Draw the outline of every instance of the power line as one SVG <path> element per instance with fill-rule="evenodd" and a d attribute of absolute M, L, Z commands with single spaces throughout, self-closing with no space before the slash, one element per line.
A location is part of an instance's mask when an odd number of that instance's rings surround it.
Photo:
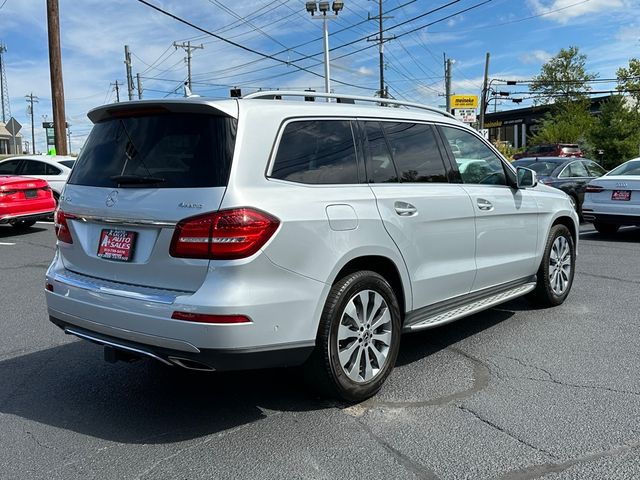
<path fill-rule="evenodd" d="M 311 74 L 315 76 L 323 78 L 323 75 L 317 73 L 288 61 L 283 60 L 271 55 L 261 52 L 249 47 L 245 46 L 216 34 L 196 25 L 146 1 L 147 0 L 139 0 L 137 1 L 159 12 L 206 34 L 210 35 L 224 42 L 246 51 L 277 62 Z M 356 88 L 365 89 L 361 86 L 337 80 L 333 80 L 338 83 Z"/>

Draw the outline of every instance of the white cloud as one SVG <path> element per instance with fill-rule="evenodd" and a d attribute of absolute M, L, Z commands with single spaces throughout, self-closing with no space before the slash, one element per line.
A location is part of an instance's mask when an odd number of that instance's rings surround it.
<path fill-rule="evenodd" d="M 631 7 L 629 0 L 531 0 L 527 0 L 535 15 L 543 15 L 543 18 L 549 19 L 557 22 L 561 24 L 567 24 L 575 18 L 597 13 L 602 12 L 609 12 Z"/>
<path fill-rule="evenodd" d="M 553 54 L 550 53 L 543 50 L 534 50 L 527 52 L 523 53 L 520 57 L 521 62 L 527 64 L 540 64 L 545 63 L 553 57 Z"/>

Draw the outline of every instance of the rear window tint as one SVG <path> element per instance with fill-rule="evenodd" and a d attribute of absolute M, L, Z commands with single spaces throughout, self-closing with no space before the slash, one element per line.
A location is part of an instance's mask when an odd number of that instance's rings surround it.
<path fill-rule="evenodd" d="M 66 160 L 62 161 L 59 161 L 59 163 L 69 168 L 73 168 L 73 166 L 75 162 L 75 160 Z"/>
<path fill-rule="evenodd" d="M 272 178 L 307 184 L 351 184 L 358 183 L 358 175 L 354 140 L 350 120 L 313 120 L 291 122 L 286 126 L 281 139 L 271 174 Z"/>
<path fill-rule="evenodd" d="M 124 176 L 154 177 L 164 181 L 152 184 L 124 184 L 119 186 L 129 186 L 153 188 L 190 188 L 227 186 L 235 142 L 237 121 L 229 117 L 189 113 L 168 113 L 168 114 L 127 118 L 109 119 L 94 125 L 81 154 L 76 161 L 68 182 L 72 184 L 102 187 L 118 187 L 118 182 L 111 177 Z"/>

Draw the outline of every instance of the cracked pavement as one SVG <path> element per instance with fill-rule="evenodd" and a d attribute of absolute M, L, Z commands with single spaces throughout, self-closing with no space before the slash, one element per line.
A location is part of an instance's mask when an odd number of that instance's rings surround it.
<path fill-rule="evenodd" d="M 298 369 L 205 374 L 166 368 L 148 361 L 111 365 L 103 362 L 100 347 L 67 337 L 47 321 L 43 290 L 43 276 L 55 243 L 51 224 L 38 224 L 23 235 L 15 235 L 9 227 L 0 229 L 0 240 L 16 245 L 0 245 L 3 334 L 0 338 L 0 479 L 235 479 L 239 478 L 292 479 L 356 479 L 370 477 L 409 479 L 633 479 L 640 478 L 640 367 L 639 334 L 640 229 L 625 229 L 615 236 L 603 236 L 583 224 L 575 285 L 565 304 L 553 309 L 534 310 L 523 300 L 514 301 L 440 328 L 403 337 L 397 367 L 378 396 L 355 406 L 318 398 L 304 387 Z"/>

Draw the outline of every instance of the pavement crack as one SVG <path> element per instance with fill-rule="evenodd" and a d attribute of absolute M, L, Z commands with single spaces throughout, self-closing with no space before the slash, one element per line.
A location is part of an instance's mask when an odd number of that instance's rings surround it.
<path fill-rule="evenodd" d="M 491 374 L 493 373 L 486 363 L 457 348 L 449 346 L 445 348 L 469 360 L 473 368 L 472 373 L 472 385 L 462 390 L 449 394 L 428 400 L 401 402 L 378 400 L 374 397 L 358 405 L 365 409 L 369 409 L 377 407 L 382 407 L 394 409 L 415 408 L 434 406 L 443 406 L 451 403 L 465 400 L 483 390 L 488 386 Z M 360 416 L 362 413 L 358 411 L 358 415 L 351 416 Z"/>
<path fill-rule="evenodd" d="M 457 406 L 457 408 L 462 411 L 466 413 L 470 414 L 480 421 L 489 426 L 493 428 L 515 440 L 519 443 L 538 452 L 546 455 L 554 459 L 558 459 L 559 457 L 552 453 L 542 448 L 536 446 L 519 437 L 513 433 L 480 415 L 479 413 L 469 408 L 462 405 Z"/>
<path fill-rule="evenodd" d="M 603 451 L 589 454 L 562 462 L 555 462 L 535 465 L 511 471 L 506 473 L 499 478 L 502 480 L 531 480 L 547 476 L 552 473 L 560 473 L 574 466 L 616 456 L 627 453 L 640 447 L 640 442 L 636 442 L 630 444 L 617 446 Z"/>
<path fill-rule="evenodd" d="M 619 278 L 603 275 L 594 274 L 581 271 L 577 272 L 582 276 L 586 276 L 607 280 L 611 280 L 620 282 L 624 283 L 628 283 L 636 285 L 640 285 L 640 281 Z"/>
<path fill-rule="evenodd" d="M 31 432 L 25 429 L 23 429 L 24 432 L 28 437 L 32 439 L 35 444 L 42 448 L 48 449 L 51 450 L 55 450 L 55 448 L 51 446 L 45 444 L 39 441 L 35 435 Z"/>
<path fill-rule="evenodd" d="M 523 379 L 540 382 L 551 383 L 565 387 L 581 389 L 602 390 L 618 394 L 622 394 L 640 396 L 640 393 L 632 390 L 624 390 L 616 389 L 599 385 L 587 385 L 567 382 L 560 380 L 548 370 L 539 366 L 527 363 L 515 357 L 500 355 L 497 356 L 511 360 L 526 368 L 530 368 L 543 373 L 548 378 L 533 378 L 528 376 L 506 375 L 507 377 Z"/>
<path fill-rule="evenodd" d="M 415 475 L 415 477 L 421 480 L 438 480 L 439 477 L 432 471 L 422 465 L 415 462 L 410 458 L 392 446 L 386 441 L 375 433 L 368 425 L 361 421 L 357 420 L 356 421 L 367 434 L 374 441 L 393 457 L 396 462 L 404 467 L 409 471 Z"/>

